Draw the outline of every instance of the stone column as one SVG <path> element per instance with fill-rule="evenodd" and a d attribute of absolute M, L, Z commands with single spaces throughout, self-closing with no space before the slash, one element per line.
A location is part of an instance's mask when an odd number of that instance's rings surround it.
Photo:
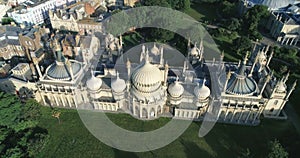
<path fill-rule="evenodd" d="M 289 41 L 290 38 L 286 38 L 285 43 L 284 41 L 284 45 L 288 45 Z"/>
<path fill-rule="evenodd" d="M 281 45 L 283 45 L 286 39 L 285 37 L 282 37 Z"/>
<path fill-rule="evenodd" d="M 57 101 L 57 96 L 55 95 L 53 96 L 55 100 L 57 106 L 59 106 L 58 99 Z"/>
<path fill-rule="evenodd" d="M 43 94 L 41 93 L 40 92 L 41 96 L 41 97 L 43 101 L 44 105 L 46 105 L 46 102 Z"/>
<path fill-rule="evenodd" d="M 247 116 L 245 122 L 248 122 L 249 116 L 250 118 L 251 111 L 249 111 Z"/>
<path fill-rule="evenodd" d="M 298 41 L 298 38 L 295 38 L 295 41 L 293 45 L 295 45 L 293 46 L 297 45 Z"/>
<path fill-rule="evenodd" d="M 73 96 L 73 100 L 75 104 L 75 107 L 78 108 L 77 100 L 76 100 L 75 96 Z"/>
<path fill-rule="evenodd" d="M 65 107 L 65 103 L 63 98 L 61 93 L 60 97 L 64 107 Z"/>
<path fill-rule="evenodd" d="M 289 45 L 293 45 L 295 38 L 292 38 L 292 39 Z"/>
<path fill-rule="evenodd" d="M 72 107 L 69 96 L 67 96 L 67 100 L 70 108 L 71 107 Z"/>
<path fill-rule="evenodd" d="M 243 111 L 245 110 L 241 110 L 240 113 L 239 117 L 237 122 L 240 122 L 240 120 L 244 112 Z"/>
<path fill-rule="evenodd" d="M 257 111 L 252 122 L 253 125 L 256 120 L 259 114 L 259 112 Z"/>

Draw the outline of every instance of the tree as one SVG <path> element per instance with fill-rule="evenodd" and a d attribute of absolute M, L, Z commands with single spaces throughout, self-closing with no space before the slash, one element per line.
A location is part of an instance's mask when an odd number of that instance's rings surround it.
<path fill-rule="evenodd" d="M 227 29 L 229 29 L 231 31 L 236 31 L 240 28 L 241 24 L 239 20 L 236 18 L 231 18 L 227 23 Z"/>
<path fill-rule="evenodd" d="M 276 138 L 275 140 L 270 142 L 269 145 L 269 149 L 270 151 L 267 157 L 270 158 L 288 158 L 289 153 L 288 155 L 288 153 Z"/>
<path fill-rule="evenodd" d="M 248 147 L 247 149 L 242 151 L 241 156 L 238 157 L 240 158 L 251 158 L 252 156 L 250 151 Z"/>
<path fill-rule="evenodd" d="M 53 110 L 52 115 L 52 117 L 54 117 L 58 119 L 59 125 L 61 123 L 60 118 L 61 112 L 58 110 Z"/>
<path fill-rule="evenodd" d="M 233 42 L 234 47 L 233 47 L 238 54 L 241 54 L 241 52 L 246 53 L 246 51 L 250 51 L 252 46 L 251 41 L 250 39 L 244 36 L 242 36 L 240 37 L 235 39 Z"/>
<path fill-rule="evenodd" d="M 156 6 L 167 7 L 171 7 L 167 0 L 144 0 L 143 3 L 143 5 L 148 6 Z"/>
<path fill-rule="evenodd" d="M 41 149 L 41 147 L 44 143 L 44 141 L 47 136 L 47 130 L 37 127 L 38 120 L 40 115 L 40 106 L 35 100 L 29 99 L 26 103 L 21 103 L 19 99 L 15 96 L 10 94 L 6 94 L 0 91 L 0 143 L 1 141 L 0 148 L 0 155 L 3 155 L 3 157 L 33 157 L 31 153 L 35 153 Z"/>
<path fill-rule="evenodd" d="M 250 37 L 252 40 L 261 39 L 262 37 L 260 33 L 258 31 L 258 25 L 261 21 L 261 19 L 267 18 L 270 14 L 267 7 L 262 5 L 255 5 L 255 6 L 249 9 L 246 13 L 243 18 L 243 32 L 250 35 Z"/>
<path fill-rule="evenodd" d="M 236 7 L 235 3 L 231 3 L 227 1 L 223 1 L 222 4 L 222 9 L 223 7 L 222 11 L 222 15 L 227 18 L 232 17 L 236 15 L 235 13 Z"/>
<path fill-rule="evenodd" d="M 2 25 L 7 25 L 12 23 L 10 22 L 15 22 L 12 18 L 8 17 L 6 17 L 2 18 L 2 22 L 1 20 Z"/>

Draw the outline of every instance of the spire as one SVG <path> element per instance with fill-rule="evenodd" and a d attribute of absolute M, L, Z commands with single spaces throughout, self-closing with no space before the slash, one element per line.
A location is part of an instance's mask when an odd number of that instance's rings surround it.
<path fill-rule="evenodd" d="M 148 48 L 147 48 L 145 56 L 145 63 L 150 63 L 149 60 L 149 52 Z"/>
<path fill-rule="evenodd" d="M 239 67 L 238 72 L 239 75 L 244 75 L 246 68 L 246 66 L 248 58 L 249 52 L 247 52 L 245 56 L 244 60 L 241 66 Z"/>
<path fill-rule="evenodd" d="M 160 65 L 163 65 L 164 60 L 163 56 L 164 52 L 163 47 L 162 45 L 160 48 Z"/>
<path fill-rule="evenodd" d="M 127 60 L 126 64 L 127 68 L 130 68 L 131 67 L 131 63 L 128 57 Z"/>
<path fill-rule="evenodd" d="M 292 93 L 294 91 L 297 84 L 297 80 L 295 80 L 292 87 L 291 88 L 286 97 L 286 99 L 288 99 Z"/>
<path fill-rule="evenodd" d="M 287 79 L 288 80 L 290 73 L 290 71 L 288 71 L 287 75 L 285 77 L 283 82 L 286 83 Z"/>
<path fill-rule="evenodd" d="M 202 84 L 202 86 L 205 86 L 206 80 L 204 77 Z"/>
<path fill-rule="evenodd" d="M 145 53 L 145 45 L 142 45 L 142 51 L 140 55 L 140 63 L 141 63 L 144 57 Z"/>
<path fill-rule="evenodd" d="M 273 56 L 274 52 L 275 51 L 272 51 L 267 62 L 266 66 L 268 66 Z"/>
<path fill-rule="evenodd" d="M 116 69 L 116 78 L 119 79 L 119 73 Z"/>

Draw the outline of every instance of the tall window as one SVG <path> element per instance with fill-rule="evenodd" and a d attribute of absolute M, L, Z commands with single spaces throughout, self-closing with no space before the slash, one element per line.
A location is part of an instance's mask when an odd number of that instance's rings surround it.
<path fill-rule="evenodd" d="M 274 103 L 274 105 L 277 105 L 278 104 L 278 100 L 275 100 Z"/>

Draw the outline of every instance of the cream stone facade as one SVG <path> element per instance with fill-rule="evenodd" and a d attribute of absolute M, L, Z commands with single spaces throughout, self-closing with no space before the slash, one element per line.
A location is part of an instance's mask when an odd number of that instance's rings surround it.
<path fill-rule="evenodd" d="M 202 120 L 209 113 L 215 115 L 219 122 L 236 124 L 255 125 L 259 124 L 261 116 L 272 118 L 286 118 L 283 108 L 295 87 L 296 81 L 290 89 L 286 84 L 289 74 L 279 80 L 275 78 L 269 67 L 272 54 L 268 55 L 268 46 L 253 53 L 251 57 L 245 56 L 243 63 L 232 63 L 224 62 L 222 53 L 219 61 L 207 61 L 203 58 L 205 53 L 203 42 L 199 42 L 200 45 L 188 43 L 188 57 L 182 60 L 182 64 L 173 64 L 166 61 L 165 51 L 174 51 L 163 45 L 154 44 L 150 46 L 145 44 L 132 52 L 140 56 L 133 60 L 132 55 L 123 53 L 122 37 L 117 38 L 111 35 L 103 35 L 103 39 L 95 42 L 100 44 L 89 44 L 96 48 L 89 49 L 91 57 L 78 59 L 85 54 L 77 53 L 78 58 L 70 59 L 63 55 L 65 45 L 64 40 L 72 41 L 68 35 L 61 43 L 58 37 L 53 35 L 51 44 L 56 61 L 50 65 L 39 75 L 38 82 L 34 83 L 36 91 L 35 95 L 37 100 L 47 106 L 55 107 L 85 109 L 91 109 L 101 112 L 126 112 L 139 119 L 151 120 L 160 117 L 173 117 L 177 119 Z M 37 70 L 39 65 L 34 63 Z M 80 38 L 76 35 L 75 40 Z"/>

